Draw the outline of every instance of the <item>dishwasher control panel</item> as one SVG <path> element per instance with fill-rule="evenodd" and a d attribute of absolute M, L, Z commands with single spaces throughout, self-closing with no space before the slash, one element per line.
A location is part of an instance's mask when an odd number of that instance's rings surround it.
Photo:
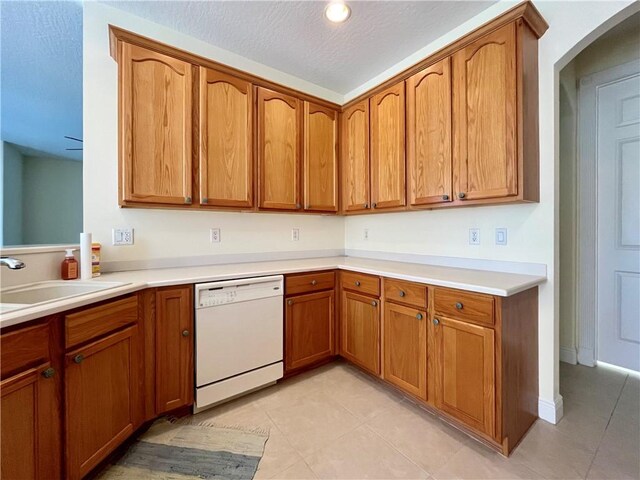
<path fill-rule="evenodd" d="M 222 289 L 202 290 L 199 293 L 199 297 L 198 306 L 203 307 L 208 307 L 226 304 L 235 302 L 238 296 L 237 288 L 220 288 Z"/>
<path fill-rule="evenodd" d="M 207 308 L 242 302 L 283 295 L 283 277 L 279 274 L 278 276 L 258 277 L 234 280 L 222 281 L 196 285 L 195 305 L 196 309 L 203 308 Z"/>

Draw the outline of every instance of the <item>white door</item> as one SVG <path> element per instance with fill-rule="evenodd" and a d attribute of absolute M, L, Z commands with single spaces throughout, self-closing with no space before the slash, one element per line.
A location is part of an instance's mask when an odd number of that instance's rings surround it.
<path fill-rule="evenodd" d="M 597 357 L 600 361 L 635 370 L 640 372 L 640 72 L 597 87 L 597 226 L 597 302 L 598 308 Z"/>

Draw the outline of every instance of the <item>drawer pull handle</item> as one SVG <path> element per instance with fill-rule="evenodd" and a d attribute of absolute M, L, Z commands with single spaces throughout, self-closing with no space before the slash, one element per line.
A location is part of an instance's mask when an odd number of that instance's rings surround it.
<path fill-rule="evenodd" d="M 416 316 L 417 320 L 421 320 L 423 319 L 423 315 L 420 313 L 419 312 Z"/>
<path fill-rule="evenodd" d="M 368 209 L 369 208 L 369 204 L 367 203 L 365 203 L 364 206 L 365 209 Z"/>
<path fill-rule="evenodd" d="M 361 285 L 360 281 L 355 281 L 355 286 L 359 286 L 358 287 Z"/>
<path fill-rule="evenodd" d="M 192 198 L 190 196 L 186 196 L 184 199 L 184 203 L 187 204 L 191 204 L 192 202 Z"/>
<path fill-rule="evenodd" d="M 401 297 L 405 297 L 405 295 L 406 295 L 404 291 L 400 290 L 399 292 L 399 296 Z"/>
<path fill-rule="evenodd" d="M 184 337 L 188 337 L 190 334 L 189 330 L 183 330 L 182 332 L 182 336 Z"/>
<path fill-rule="evenodd" d="M 293 300 L 288 300 L 287 303 L 289 306 L 293 305 Z"/>
<path fill-rule="evenodd" d="M 73 361 L 77 364 L 79 364 L 83 362 L 84 358 L 85 357 L 81 354 L 77 354 L 73 359 Z"/>
<path fill-rule="evenodd" d="M 371 302 L 371 305 L 374 307 L 378 306 L 377 305 L 377 300 L 376 302 L 375 300 Z"/>
<path fill-rule="evenodd" d="M 440 322 L 439 319 L 435 318 L 433 319 L 433 323 L 435 326 L 439 325 Z"/>
<path fill-rule="evenodd" d="M 459 310 L 463 309 L 463 304 L 460 302 L 456 302 L 455 307 Z"/>
<path fill-rule="evenodd" d="M 208 202 L 208 198 L 205 197 L 201 199 L 201 203 L 203 204 L 207 204 Z"/>
<path fill-rule="evenodd" d="M 459 192 L 458 194 L 458 198 L 460 199 L 464 199 L 466 196 L 467 195 L 463 192 Z"/>
<path fill-rule="evenodd" d="M 442 196 L 442 200 L 447 201 L 449 200 L 449 195 L 445 194 Z"/>
<path fill-rule="evenodd" d="M 50 367 L 51 368 L 48 368 L 41 373 L 43 377 L 48 379 L 53 377 L 55 373 L 55 369 Z"/>
<path fill-rule="evenodd" d="M 312 280 L 311 283 L 312 287 L 313 286 L 317 285 L 317 281 L 316 280 Z"/>

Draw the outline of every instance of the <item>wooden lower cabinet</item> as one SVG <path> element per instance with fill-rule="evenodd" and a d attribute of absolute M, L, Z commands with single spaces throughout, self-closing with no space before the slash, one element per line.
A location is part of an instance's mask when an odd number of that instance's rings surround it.
<path fill-rule="evenodd" d="M 139 425 L 139 413 L 141 409 L 141 390 L 138 383 L 141 370 L 141 362 L 139 351 L 138 325 L 134 325 L 65 354 L 65 400 L 67 476 L 72 479 L 81 478 L 86 474 L 127 438 Z"/>
<path fill-rule="evenodd" d="M 438 317 L 433 319 L 435 342 L 435 362 L 436 378 L 435 399 L 436 407 L 461 421 L 465 424 L 493 438 L 495 434 L 495 401 L 496 393 L 495 360 L 496 349 L 495 342 L 495 333 L 493 329 L 443 317 Z"/>
<path fill-rule="evenodd" d="M 378 299 L 346 291 L 343 291 L 341 301 L 341 338 L 340 355 L 376 375 L 380 375 L 380 308 Z"/>
<path fill-rule="evenodd" d="M 305 367 L 329 358 L 335 354 L 334 343 L 334 327 L 335 295 L 333 290 L 291 297 L 286 300 L 285 323 L 285 369 L 286 373 Z"/>
<path fill-rule="evenodd" d="M 193 287 L 189 285 L 175 287 L 161 288 L 156 291 L 155 342 L 155 382 L 156 414 L 161 414 L 193 403 L 194 381 L 194 354 Z"/>
<path fill-rule="evenodd" d="M 428 320 L 426 311 L 414 308 L 387 302 L 385 305 L 383 322 L 384 326 L 384 361 L 383 378 L 410 394 L 427 400 L 427 325 Z"/>

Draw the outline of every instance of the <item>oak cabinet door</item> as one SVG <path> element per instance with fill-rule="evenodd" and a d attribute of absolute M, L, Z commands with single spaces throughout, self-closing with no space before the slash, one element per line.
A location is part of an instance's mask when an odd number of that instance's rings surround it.
<path fill-rule="evenodd" d="M 427 316 L 426 311 L 385 302 L 385 310 L 383 322 L 384 326 L 384 366 L 383 375 L 385 379 L 411 394 L 421 398 L 427 401 Z"/>
<path fill-rule="evenodd" d="M 156 413 L 161 414 L 193 403 L 194 379 L 194 349 L 193 295 L 191 286 L 160 288 L 156 293 L 156 322 L 155 326 L 156 338 L 155 346 L 156 370 L 155 380 L 156 388 Z"/>
<path fill-rule="evenodd" d="M 404 81 L 392 86 L 371 98 L 371 194 L 372 208 L 379 209 L 403 206 L 406 202 L 405 165 L 405 102 Z"/>
<path fill-rule="evenodd" d="M 139 381 L 141 362 L 139 346 L 138 326 L 132 326 L 66 354 L 65 362 L 65 404 L 67 473 L 69 478 L 76 479 L 83 477 L 128 437 L 138 427 L 137 412 L 141 410 L 142 402 Z"/>
<path fill-rule="evenodd" d="M 364 210 L 370 208 L 370 190 L 369 113 L 369 100 L 364 100 L 345 110 L 341 115 L 341 139 L 342 151 L 341 155 L 342 171 L 342 203 L 344 211 L 350 212 Z"/>
<path fill-rule="evenodd" d="M 338 208 L 338 194 L 337 179 L 338 167 L 337 152 L 338 134 L 337 130 L 338 120 L 336 111 L 304 101 L 304 209 L 311 211 L 321 211 L 336 212 Z"/>
<path fill-rule="evenodd" d="M 121 119 L 120 149 L 121 163 L 121 201 L 138 203 L 189 204 L 192 200 L 192 64 L 137 46 L 121 43 L 120 111 Z"/>
<path fill-rule="evenodd" d="M 287 299 L 285 317 L 285 370 L 289 372 L 325 359 L 334 355 L 334 291 L 321 292 L 303 295 Z"/>
<path fill-rule="evenodd" d="M 439 316 L 434 322 L 435 347 L 436 393 L 436 407 L 460 420 L 470 427 L 493 437 L 495 432 L 495 341 L 493 329 L 474 325 Z"/>
<path fill-rule="evenodd" d="M 365 369 L 377 375 L 380 375 L 380 309 L 378 300 L 373 298 L 345 291 L 342 295 L 341 336 L 341 355 Z"/>
<path fill-rule="evenodd" d="M 258 113 L 258 165 L 260 181 L 258 187 L 260 200 L 259 207 L 265 209 L 296 210 L 301 209 L 300 198 L 300 164 L 301 112 L 300 100 L 296 98 L 259 87 L 257 91 Z"/>
<path fill-rule="evenodd" d="M 1 409 L 0 426 L 2 447 L 0 477 L 8 479 L 44 479 L 61 477 L 60 452 L 61 434 L 59 425 L 60 403 L 56 389 L 56 378 L 60 374 L 52 370 L 50 362 L 30 369 L 3 380 L 0 384 L 1 400 Z"/>
<path fill-rule="evenodd" d="M 253 207 L 253 91 L 251 83 L 204 67 L 200 67 L 200 161 L 199 165 L 200 181 L 200 204 L 205 205 L 228 207 Z"/>
<path fill-rule="evenodd" d="M 454 127 L 454 181 L 456 194 L 460 200 L 506 197 L 517 195 L 518 159 L 516 131 L 517 127 L 516 55 L 515 24 L 509 24 L 467 46 L 453 55 Z"/>
<path fill-rule="evenodd" d="M 450 58 L 446 58 L 409 78 L 406 82 L 407 108 L 407 161 L 410 205 L 415 206 L 452 201 L 452 172 L 451 119 L 452 115 Z"/>

